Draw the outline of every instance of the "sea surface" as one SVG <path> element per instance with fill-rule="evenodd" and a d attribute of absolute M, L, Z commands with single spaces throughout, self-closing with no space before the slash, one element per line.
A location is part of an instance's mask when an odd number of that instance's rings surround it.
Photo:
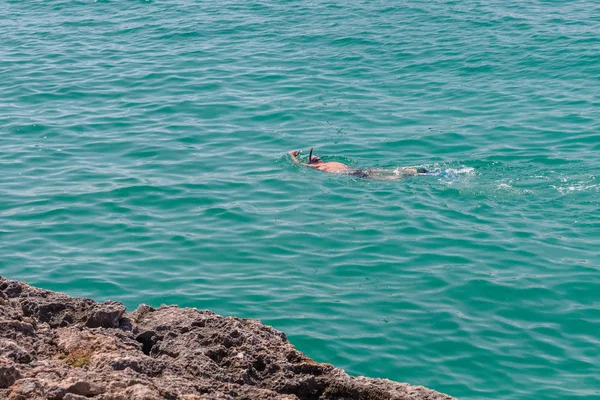
<path fill-rule="evenodd" d="M 74 295 L 123 301 L 131 310 L 139 304 L 176 304 L 261 320 L 286 333 L 293 344 L 315 360 L 332 363 L 351 374 L 386 378 L 421 385 L 465 399 L 600 399 L 600 3 L 596 1 L 515 1 L 511 0 L 421 1 L 134 1 L 0 1 L 0 275 Z M 321 158 L 361 167 L 390 168 L 419 166 L 445 174 L 381 181 L 325 173 L 292 164 L 287 152 L 298 148 L 306 158 L 310 146 Z"/>

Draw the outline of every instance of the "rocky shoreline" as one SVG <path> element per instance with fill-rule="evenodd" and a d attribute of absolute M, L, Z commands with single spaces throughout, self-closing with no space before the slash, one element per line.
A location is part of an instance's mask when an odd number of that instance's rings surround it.
<path fill-rule="evenodd" d="M 287 340 L 285 334 L 254 320 L 220 316 L 209 311 L 163 306 L 156 309 L 143 304 L 129 314 L 119 302 L 109 301 L 102 303 L 35 288 L 21 282 L 12 281 L 0 276 L 0 399 L 21 400 L 54 399 L 76 400 L 93 399 L 111 400 L 276 399 L 342 399 L 451 400 L 452 397 L 425 388 L 387 380 L 348 376 L 345 372 L 330 365 L 315 362 L 297 350 Z"/>

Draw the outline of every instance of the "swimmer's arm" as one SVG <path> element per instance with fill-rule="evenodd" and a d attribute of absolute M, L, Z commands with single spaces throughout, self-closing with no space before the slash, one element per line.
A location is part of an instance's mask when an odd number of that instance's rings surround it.
<path fill-rule="evenodd" d="M 297 157 L 300 153 L 299 151 L 293 150 L 294 151 L 290 151 L 289 153 L 294 163 L 298 164 L 299 165 L 305 166 L 313 168 L 315 168 L 317 167 L 306 163 L 304 163 L 300 162 L 297 158 Z"/>

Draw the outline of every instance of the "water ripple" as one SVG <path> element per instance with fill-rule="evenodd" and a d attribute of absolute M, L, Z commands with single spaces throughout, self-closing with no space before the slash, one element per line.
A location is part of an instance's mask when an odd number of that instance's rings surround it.
<path fill-rule="evenodd" d="M 555 399 L 598 397 L 600 298 L 597 214 L 599 203 L 598 32 L 598 4 L 586 1 L 572 3 L 456 2 L 441 1 L 391 4 L 384 1 L 280 3 L 226 1 L 212 4 L 181 0 L 166 2 L 50 1 L 39 3 L 8 1 L 0 9 L 2 42 L 0 64 L 1 187 L 0 218 L 1 274 L 75 295 L 119 299 L 131 307 L 140 302 L 209 308 L 224 314 L 260 318 L 287 333 L 293 343 L 316 360 L 331 362 L 349 372 L 421 384 L 462 398 Z M 362 167 L 422 166 L 441 174 L 384 182 L 322 173 L 292 165 L 284 151 L 313 146 L 324 159 Z"/>

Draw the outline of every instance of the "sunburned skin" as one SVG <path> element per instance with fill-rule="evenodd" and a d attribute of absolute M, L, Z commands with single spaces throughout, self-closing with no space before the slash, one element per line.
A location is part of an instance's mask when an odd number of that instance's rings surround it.
<path fill-rule="evenodd" d="M 408 176 L 412 176 L 428 172 L 424 169 L 408 168 L 400 168 L 393 170 L 388 170 L 372 168 L 363 170 L 350 167 L 342 163 L 336 162 L 323 162 L 318 156 L 312 156 L 311 159 L 310 164 L 300 162 L 297 157 L 301 153 L 296 150 L 288 152 L 295 164 L 317 169 L 324 172 L 332 173 L 347 174 L 363 178 L 367 178 L 379 180 L 393 180 Z"/>

